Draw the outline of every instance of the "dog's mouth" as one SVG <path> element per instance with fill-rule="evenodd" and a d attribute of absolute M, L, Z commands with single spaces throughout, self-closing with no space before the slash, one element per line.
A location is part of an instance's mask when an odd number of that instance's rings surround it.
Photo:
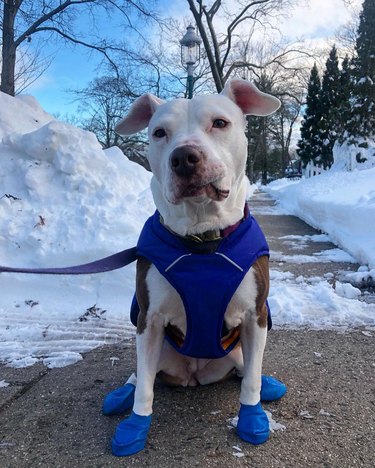
<path fill-rule="evenodd" d="M 215 201 L 221 201 L 229 197 L 230 190 L 220 189 L 212 183 L 201 185 L 194 184 L 190 184 L 183 190 L 181 194 L 181 198 L 187 198 L 205 196 Z"/>

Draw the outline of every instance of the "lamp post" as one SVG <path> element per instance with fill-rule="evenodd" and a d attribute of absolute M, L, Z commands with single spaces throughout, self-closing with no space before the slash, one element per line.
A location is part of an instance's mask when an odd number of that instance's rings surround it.
<path fill-rule="evenodd" d="M 186 33 L 180 41 L 181 47 L 181 62 L 184 67 L 187 71 L 187 80 L 188 98 L 192 100 L 193 92 L 193 81 L 194 83 L 193 75 L 195 67 L 198 63 L 200 59 L 200 48 L 201 40 L 195 32 L 194 26 L 188 25 Z"/>

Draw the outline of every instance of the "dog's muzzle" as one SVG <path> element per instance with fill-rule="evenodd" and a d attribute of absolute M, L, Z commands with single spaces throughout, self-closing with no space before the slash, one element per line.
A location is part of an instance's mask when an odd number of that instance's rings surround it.
<path fill-rule="evenodd" d="M 172 187 L 174 203 L 185 198 L 193 198 L 202 197 L 217 201 L 223 200 L 229 196 L 229 190 L 219 188 L 216 183 L 224 176 L 224 166 L 221 164 L 210 162 L 205 152 L 197 146 L 189 145 L 184 145 L 178 147 L 173 150 L 170 156 L 170 165 L 172 176 Z"/>

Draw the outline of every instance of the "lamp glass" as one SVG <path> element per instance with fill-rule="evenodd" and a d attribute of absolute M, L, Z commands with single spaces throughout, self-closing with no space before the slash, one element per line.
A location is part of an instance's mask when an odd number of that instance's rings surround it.
<path fill-rule="evenodd" d="M 195 64 L 199 59 L 199 45 L 194 43 L 194 44 L 188 46 L 184 45 L 181 46 L 182 60 L 183 64 L 187 65 L 191 64 Z"/>

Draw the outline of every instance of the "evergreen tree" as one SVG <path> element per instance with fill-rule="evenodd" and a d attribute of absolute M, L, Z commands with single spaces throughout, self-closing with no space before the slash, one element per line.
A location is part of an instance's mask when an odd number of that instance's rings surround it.
<path fill-rule="evenodd" d="M 352 114 L 347 126 L 348 138 L 349 143 L 364 148 L 368 148 L 368 141 L 375 138 L 375 32 L 375 0 L 364 0 L 362 14 L 361 12 L 356 45 L 356 56 L 353 60 L 353 75 L 354 79 L 351 102 L 352 104 Z M 358 163 L 360 160 L 360 152 L 357 156 Z"/>
<path fill-rule="evenodd" d="M 315 161 L 317 156 L 319 156 L 321 151 L 321 144 L 319 132 L 319 124 L 322 114 L 320 103 L 320 98 L 321 82 L 316 64 L 314 64 L 310 74 L 306 103 L 306 108 L 301 128 L 301 137 L 298 143 L 298 147 L 297 152 L 305 168 L 310 161 Z"/>
<path fill-rule="evenodd" d="M 326 68 L 323 75 L 322 84 L 320 95 L 320 101 L 321 117 L 319 121 L 319 134 L 321 145 L 321 150 L 320 155 L 316 155 L 315 161 L 326 169 L 332 166 L 333 160 L 333 146 L 337 138 L 340 98 L 340 74 L 336 47 L 334 45 L 326 62 Z"/>

